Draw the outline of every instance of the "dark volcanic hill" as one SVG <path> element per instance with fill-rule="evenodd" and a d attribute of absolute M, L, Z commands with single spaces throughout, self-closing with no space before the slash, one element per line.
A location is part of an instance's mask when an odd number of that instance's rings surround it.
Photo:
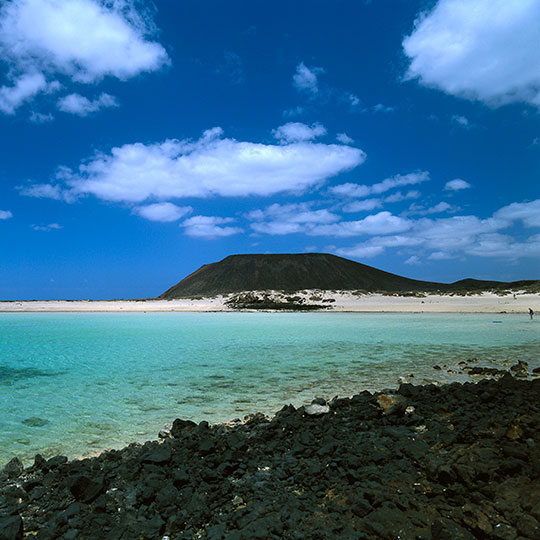
<path fill-rule="evenodd" d="M 454 284 L 445 284 L 414 280 L 390 273 L 356 262 L 330 254 L 306 253 L 308 254 L 273 254 L 231 255 L 219 262 L 205 265 L 162 294 L 159 298 L 168 299 L 196 296 L 210 296 L 235 292 L 271 290 L 294 291 L 309 289 L 332 290 L 360 290 L 393 292 L 416 291 L 443 291 L 462 290 L 467 291 L 507 287 L 511 284 L 489 281 L 463 280 Z M 516 287 L 533 284 L 533 281 L 513 283 Z"/>

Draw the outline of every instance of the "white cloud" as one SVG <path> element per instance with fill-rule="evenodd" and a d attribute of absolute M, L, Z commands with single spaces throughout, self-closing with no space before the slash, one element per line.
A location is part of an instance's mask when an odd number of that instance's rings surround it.
<path fill-rule="evenodd" d="M 404 175 L 399 174 L 370 186 L 361 184 L 347 183 L 334 186 L 329 189 L 332 194 L 347 197 L 365 197 L 374 194 L 379 194 L 399 186 L 412 185 L 420 183 L 429 180 L 429 172 L 425 171 L 418 171 L 420 172 L 411 173 Z"/>
<path fill-rule="evenodd" d="M 540 2 L 533 0 L 510 1 L 506 0 L 439 0 L 430 12 L 421 14 L 416 21 L 412 34 L 403 40 L 403 48 L 410 61 L 406 79 L 417 79 L 426 86 L 437 88 L 447 93 L 473 100 L 478 100 L 493 106 L 516 102 L 524 102 L 540 107 L 540 63 L 538 59 L 538 44 L 540 40 Z"/>
<path fill-rule="evenodd" d="M 435 219 L 424 217 L 414 220 L 409 218 L 404 224 L 404 230 L 396 234 L 390 234 L 383 230 L 379 236 L 373 236 L 367 240 L 348 247 L 341 248 L 334 252 L 345 256 L 364 257 L 378 255 L 390 248 L 408 248 L 409 252 L 414 248 L 412 261 L 423 258 L 434 261 L 443 261 L 467 255 L 473 256 L 501 258 L 507 260 L 516 260 L 529 257 L 540 257 L 540 233 L 521 238 L 517 235 L 504 234 L 500 232 L 514 226 L 519 222 L 528 227 L 540 228 L 540 199 L 525 203 L 513 203 L 498 210 L 490 217 L 482 220 L 476 216 L 457 216 Z M 364 234 L 359 222 L 338 222 L 327 227 L 327 231 L 339 236 L 339 230 L 329 231 L 328 227 L 341 227 L 356 233 L 349 236 Z"/>
<path fill-rule="evenodd" d="M 42 231 L 47 232 L 53 230 L 58 230 L 63 228 L 62 226 L 56 223 L 52 223 L 47 225 L 42 226 L 38 225 L 32 225 L 30 226 L 33 230 L 38 231 Z"/>
<path fill-rule="evenodd" d="M 332 223 L 339 221 L 340 217 L 326 209 L 312 209 L 313 203 L 282 204 L 274 204 L 269 206 L 263 210 L 259 209 L 248 213 L 246 217 L 253 222 L 250 227 L 256 232 L 273 235 L 281 235 L 297 233 L 309 233 L 316 225 Z"/>
<path fill-rule="evenodd" d="M 21 195 L 39 198 L 49 198 L 59 200 L 62 198 L 62 190 L 59 185 L 45 184 L 34 184 L 27 187 L 21 186 L 18 187 Z"/>
<path fill-rule="evenodd" d="M 291 118 L 299 116 L 304 113 L 304 108 L 301 106 L 297 106 L 283 111 L 283 116 L 286 118 Z"/>
<path fill-rule="evenodd" d="M 166 222 L 171 222 L 176 221 L 193 211 L 191 206 L 180 207 L 168 202 L 140 206 L 136 206 L 133 210 L 134 213 L 142 217 L 151 221 Z"/>
<path fill-rule="evenodd" d="M 457 191 L 471 188 L 471 184 L 461 179 L 455 179 L 450 181 L 449 181 L 445 184 L 444 189 L 448 191 Z"/>
<path fill-rule="evenodd" d="M 422 205 L 410 204 L 408 211 L 404 214 L 409 215 L 427 215 L 445 212 L 447 212 L 454 209 L 452 206 L 446 202 L 442 201 L 435 205 L 436 206 L 426 208 L 426 207 Z"/>
<path fill-rule="evenodd" d="M 415 255 L 413 255 L 409 257 L 404 263 L 410 265 L 421 265 L 421 261 L 419 257 Z"/>
<path fill-rule="evenodd" d="M 469 121 L 465 116 L 459 115 L 453 115 L 452 118 L 452 123 L 453 123 L 459 126 L 467 129 L 468 128 L 472 127 Z"/>
<path fill-rule="evenodd" d="M 382 207 L 382 203 L 381 199 L 375 198 L 372 198 L 359 201 L 354 201 L 345 205 L 342 210 L 347 213 L 366 211 L 370 211 Z"/>
<path fill-rule="evenodd" d="M 167 53 L 159 43 L 147 39 L 154 29 L 149 16 L 145 13 L 136 10 L 134 0 L 72 0 L 68 1 L 48 0 L 13 0 L 4 3 L 0 10 L 0 56 L 9 67 L 8 77 L 12 85 L 0 87 L 0 110 L 11 115 L 22 103 L 35 97 L 38 93 L 51 90 L 48 85 L 58 89 L 58 82 L 46 82 L 52 78 L 65 77 L 79 83 L 94 83 L 109 75 L 125 81 L 143 72 L 156 70 L 168 62 Z"/>
<path fill-rule="evenodd" d="M 340 248 L 333 251 L 338 255 L 346 257 L 350 257 L 360 259 L 364 259 L 376 257 L 384 252 L 384 248 L 378 246 L 360 245 L 347 248 Z"/>
<path fill-rule="evenodd" d="M 118 107 L 118 102 L 115 97 L 105 93 L 103 93 L 96 99 L 92 101 L 85 97 L 77 93 L 73 93 L 58 99 L 57 108 L 63 112 L 74 114 L 80 116 L 86 116 L 91 113 L 104 108 Z"/>
<path fill-rule="evenodd" d="M 360 103 L 360 99 L 354 94 L 350 93 L 349 95 L 348 93 L 348 99 L 352 107 L 357 107 Z"/>
<path fill-rule="evenodd" d="M 267 196 L 282 192 L 301 192 L 323 183 L 329 178 L 359 165 L 365 160 L 365 154 L 360 149 L 339 145 L 330 145 L 302 142 L 285 145 L 267 145 L 222 138 L 222 128 L 215 128 L 205 132 L 200 140 L 167 140 L 161 143 L 150 144 L 136 143 L 113 148 L 110 154 L 99 153 L 91 159 L 80 165 L 77 174 L 63 168 L 62 175 L 66 184 L 62 194 L 55 185 L 41 184 L 24 188 L 23 195 L 46 196 L 47 190 L 52 198 L 76 197 L 90 194 L 108 201 L 139 203 L 151 199 L 164 200 L 176 198 L 221 196 L 234 197 L 254 195 Z"/>
<path fill-rule="evenodd" d="M 272 132 L 273 136 L 283 144 L 295 142 L 309 141 L 319 137 L 324 136 L 327 132 L 325 128 L 320 123 L 315 123 L 310 126 L 299 122 L 290 122 L 279 127 Z"/>
<path fill-rule="evenodd" d="M 318 76 L 326 71 L 319 67 L 308 67 L 302 62 L 296 66 L 296 72 L 293 76 L 293 84 L 299 91 L 303 91 L 309 94 L 316 95 L 319 91 L 318 80 Z"/>
<path fill-rule="evenodd" d="M 235 222 L 234 218 L 224 218 L 212 216 L 206 216 L 198 215 L 184 221 L 181 225 L 185 230 L 186 235 L 194 237 L 209 239 L 229 236 L 243 232 L 243 231 L 240 227 L 221 226 Z"/>
<path fill-rule="evenodd" d="M 312 235 L 339 237 L 348 237 L 366 235 L 380 235 L 396 233 L 406 231 L 411 228 L 412 224 L 410 220 L 393 215 L 389 212 L 383 211 L 376 214 L 370 215 L 361 220 L 353 221 L 344 221 L 337 223 L 326 225 L 320 225 L 307 232 Z"/>
<path fill-rule="evenodd" d="M 387 106 L 384 105 L 379 103 L 372 107 L 373 112 L 378 113 L 390 113 L 395 111 L 395 107 Z"/>
<path fill-rule="evenodd" d="M 456 257 L 442 251 L 435 251 L 428 256 L 428 259 L 437 261 L 442 260 L 450 260 Z"/>
<path fill-rule="evenodd" d="M 540 199 L 538 199 L 533 201 L 524 203 L 513 203 L 500 209 L 494 213 L 494 218 L 512 221 L 522 221 L 525 226 L 530 227 L 540 227 Z"/>
<path fill-rule="evenodd" d="M 0 220 L 6 220 L 12 218 L 13 216 L 12 212 L 7 210 L 0 210 Z"/>
<path fill-rule="evenodd" d="M 13 86 L 4 86 L 0 87 L 0 110 L 6 114 L 14 114 L 17 108 L 25 102 L 30 100 L 38 93 L 46 91 L 48 85 L 45 78 L 42 73 L 28 73 L 15 80 Z"/>
<path fill-rule="evenodd" d="M 420 197 L 421 193 L 416 190 L 410 190 L 405 193 L 403 193 L 400 191 L 386 197 L 383 201 L 391 203 L 400 202 L 404 200 L 416 199 Z"/>
<path fill-rule="evenodd" d="M 46 114 L 34 111 L 33 110 L 30 116 L 30 121 L 36 124 L 43 124 L 51 121 L 54 120 L 54 116 L 52 114 L 48 113 Z"/>
<path fill-rule="evenodd" d="M 344 144 L 350 144 L 354 143 L 354 140 L 345 133 L 340 133 L 336 135 L 336 139 L 340 142 Z"/>

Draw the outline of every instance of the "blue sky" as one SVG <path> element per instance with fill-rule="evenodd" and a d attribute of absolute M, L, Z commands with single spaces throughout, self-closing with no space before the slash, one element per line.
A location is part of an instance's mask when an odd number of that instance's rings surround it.
<path fill-rule="evenodd" d="M 540 0 L 421 0 L 248 1 L 167 0 L 153 3 L 133 0 L 7 0 L 0 9 L 0 299 L 132 298 L 156 296 L 200 266 L 234 253 L 330 252 L 412 278 L 449 282 L 468 277 L 505 280 L 540 279 Z"/>

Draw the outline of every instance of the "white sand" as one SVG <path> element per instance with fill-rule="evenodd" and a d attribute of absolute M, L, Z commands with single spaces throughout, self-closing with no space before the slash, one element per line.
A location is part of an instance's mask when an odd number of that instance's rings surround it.
<path fill-rule="evenodd" d="M 304 299 L 306 303 L 324 306 L 327 311 L 352 312 L 397 312 L 468 313 L 520 313 L 527 314 L 530 306 L 540 317 L 540 294 L 512 294 L 501 296 L 491 293 L 467 296 L 435 295 L 426 295 L 422 297 L 405 297 L 376 294 L 356 295 L 348 291 L 340 292 L 316 291 L 305 291 L 296 294 Z M 0 312 L 197 312 L 232 311 L 225 303 L 230 295 L 211 298 L 167 300 L 62 301 L 26 301 L 0 302 Z M 273 297 L 283 299 L 285 295 L 274 291 Z"/>

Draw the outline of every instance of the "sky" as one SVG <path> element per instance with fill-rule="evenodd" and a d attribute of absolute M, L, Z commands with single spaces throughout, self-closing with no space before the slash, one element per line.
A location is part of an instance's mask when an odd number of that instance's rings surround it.
<path fill-rule="evenodd" d="M 247 0 L 5 0 L 0 8 L 0 300 L 154 298 L 201 266 L 238 253 L 331 253 L 412 278 L 448 283 L 468 277 L 503 281 L 540 278 L 540 0 L 275 0 L 271 3 Z"/>

